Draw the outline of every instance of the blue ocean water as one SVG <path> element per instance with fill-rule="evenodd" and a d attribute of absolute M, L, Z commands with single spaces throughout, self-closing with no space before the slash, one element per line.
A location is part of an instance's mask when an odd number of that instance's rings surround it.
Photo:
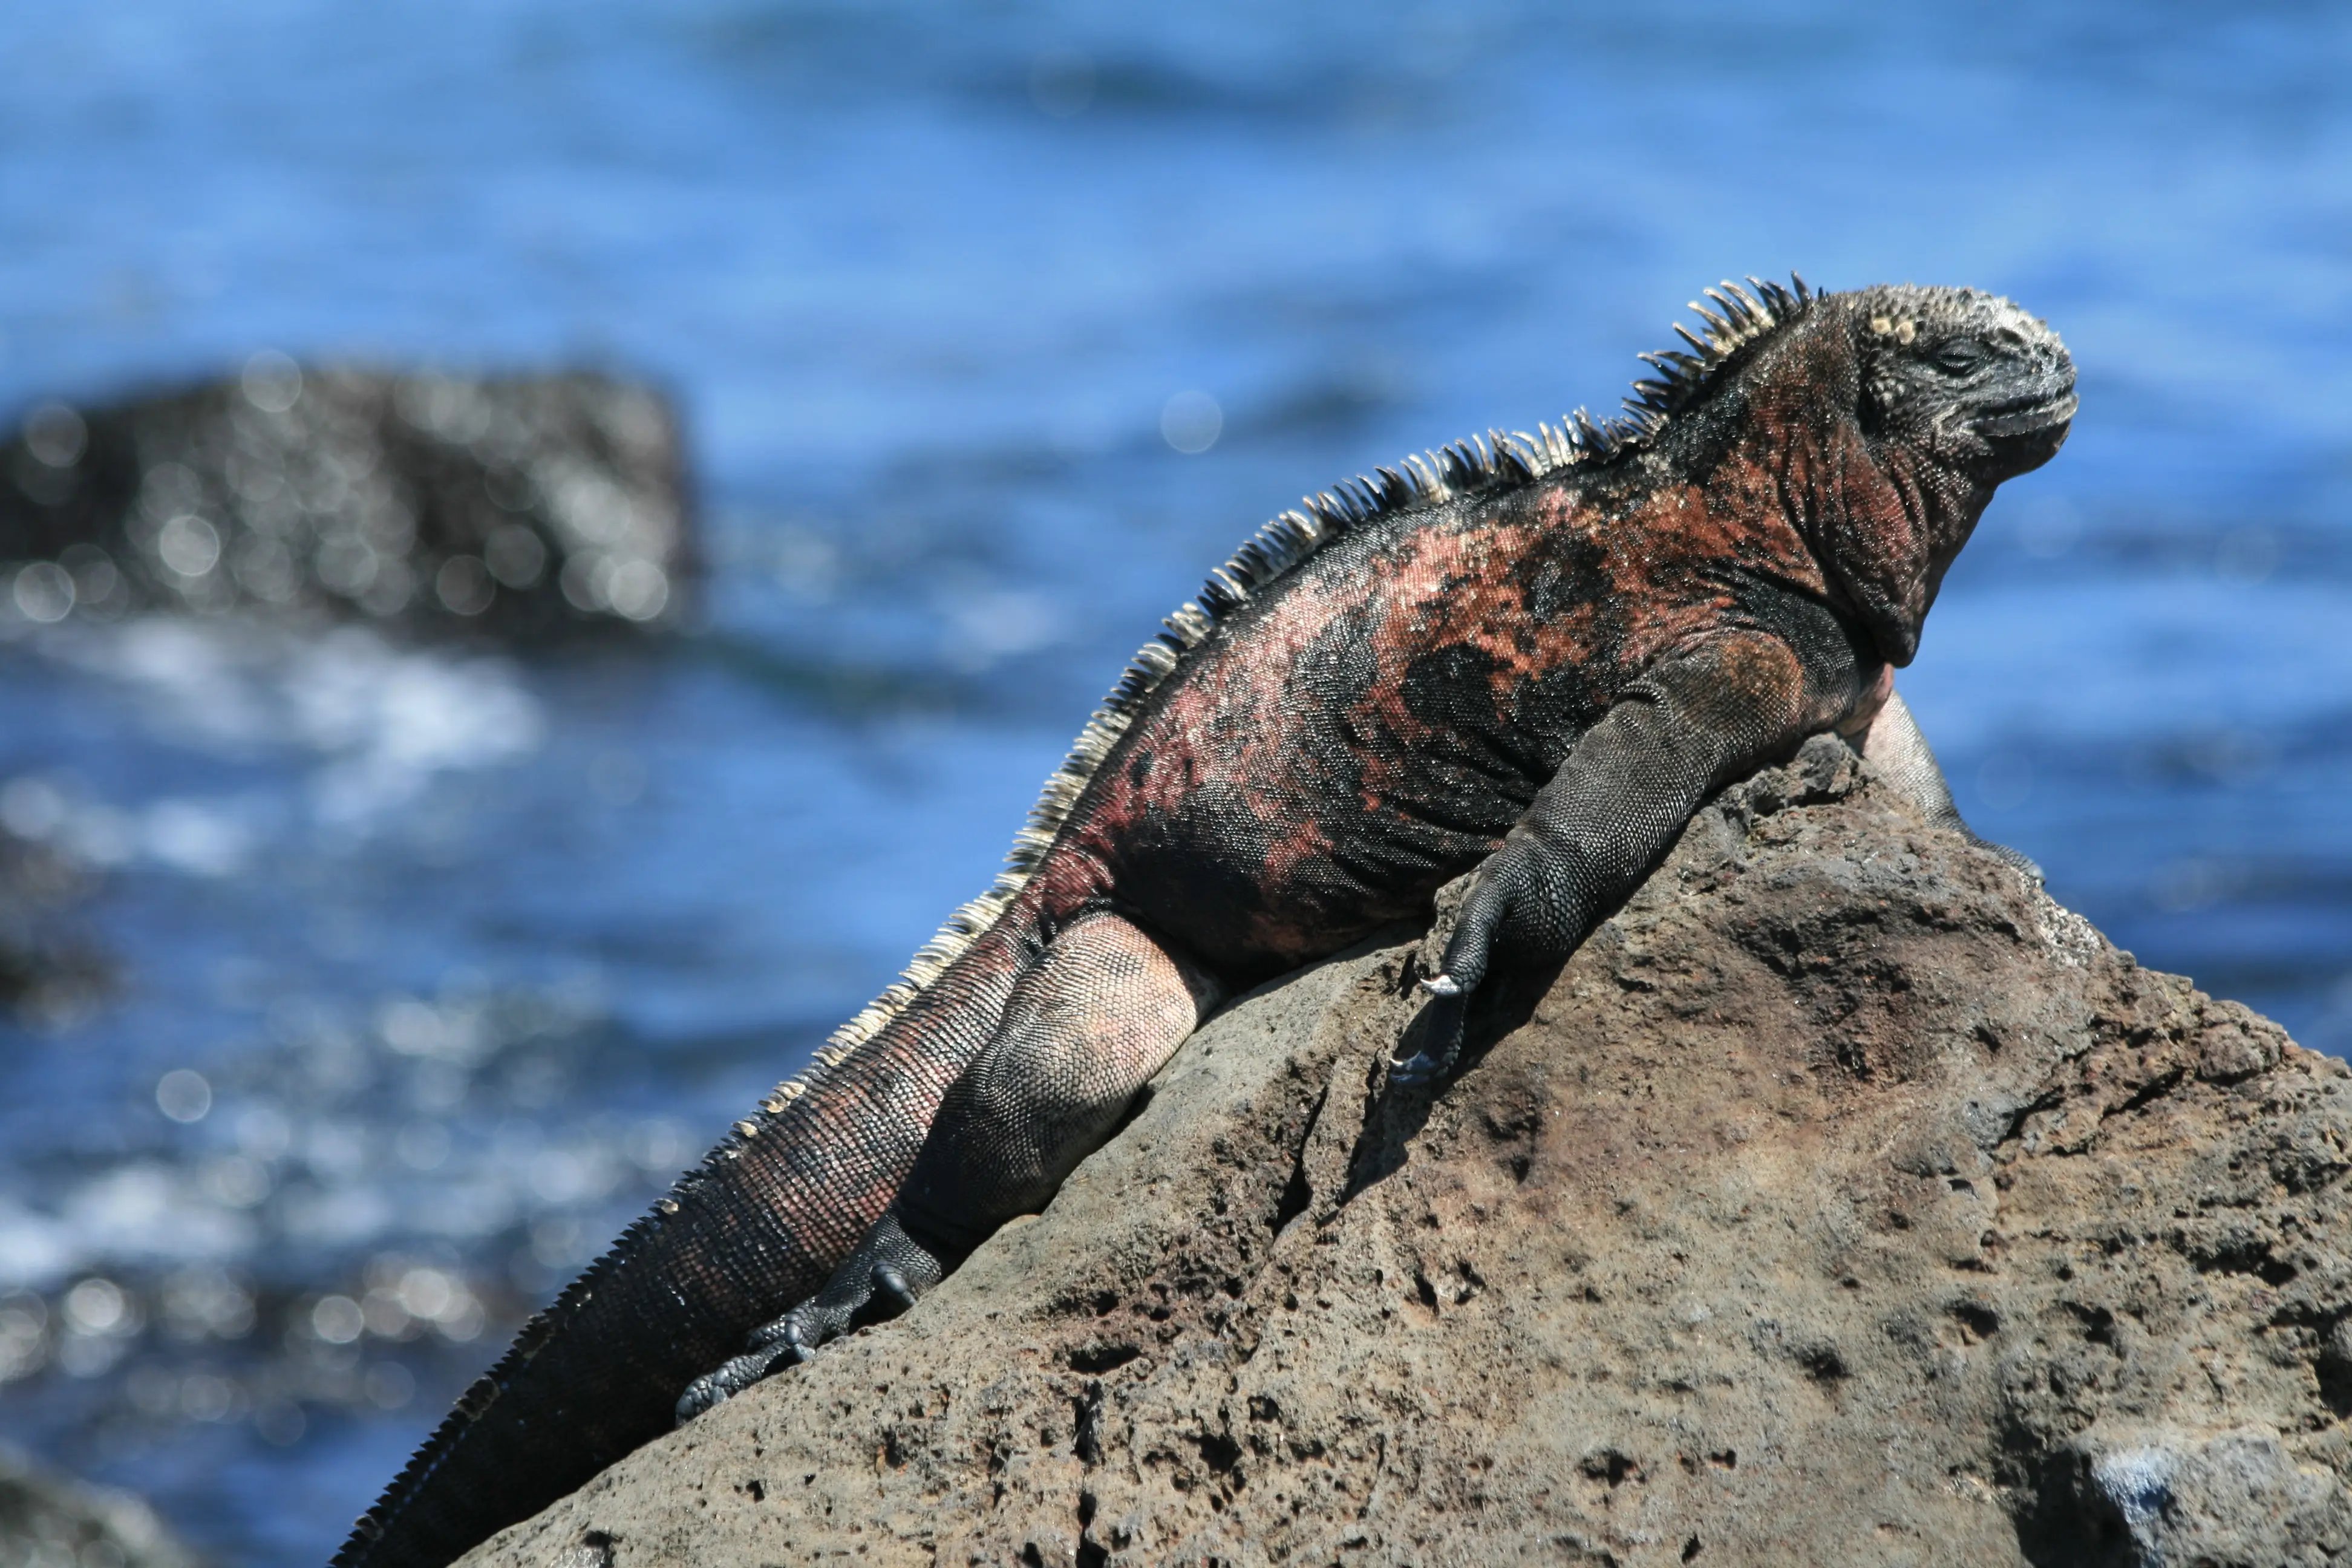
<path fill-rule="evenodd" d="M 1126 657 L 1244 533 L 1307 489 L 1454 437 L 1612 405 L 1686 298 L 1727 273 L 1972 283 L 2011 294 L 2062 330 L 2081 365 L 2082 416 L 2057 462 L 2004 489 L 1951 578 L 1904 687 L 1978 827 L 2039 858 L 2055 893 L 2147 960 L 2276 1015 L 2309 1045 L 2352 1047 L 2352 19 L 2325 7 L 1589 7 L 1495 4 L 1138 7 L 509 0 L 332 6 L 299 0 L 126 1 L 103 7 L 0 6 L 0 410 L 236 368 L 253 352 L 479 369 L 588 360 L 656 377 L 688 417 L 714 566 L 691 631 L 666 646 L 536 653 L 415 645 L 378 627 L 304 639 L 205 621 L 0 628 L 0 816 L 102 877 L 81 918 L 122 965 L 118 991 L 92 1012 L 0 1032 L 0 1438 L 142 1492 L 223 1562 L 317 1562 L 509 1331 L 990 877 L 1034 791 Z"/>

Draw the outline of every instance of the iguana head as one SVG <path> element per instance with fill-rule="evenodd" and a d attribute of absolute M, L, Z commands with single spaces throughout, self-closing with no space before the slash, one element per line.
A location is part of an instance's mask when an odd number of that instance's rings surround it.
<path fill-rule="evenodd" d="M 1999 483 L 2046 462 L 2064 441 L 2075 406 L 2073 363 L 2054 332 L 2006 300 L 1972 289 L 1887 285 L 1837 295 L 1751 280 L 1755 294 L 1728 283 L 1708 294 L 1719 310 L 1695 305 L 1706 330 L 1676 329 L 1696 353 L 1644 355 L 1662 374 L 1637 384 L 1622 432 L 1628 447 L 1675 447 L 1695 473 L 1717 474 L 1737 495 L 1754 496 L 1759 477 L 1791 511 L 1834 587 L 1891 665 L 1908 664 L 1942 578 Z"/>
<path fill-rule="evenodd" d="M 2062 444 L 2075 406 L 2072 360 L 2053 331 L 2005 299 L 1969 289 L 1883 286 L 1832 299 L 1856 330 L 1864 395 L 1860 411 L 1864 429 L 1883 440 L 1899 440 L 1958 470 L 1972 470 L 1991 485 L 2047 462 Z"/>
<path fill-rule="evenodd" d="M 1853 429 L 1841 434 L 1836 500 L 1812 521 L 1816 550 L 1890 663 L 1906 665 L 1916 652 L 1922 623 L 1944 576 L 1999 483 L 2046 463 L 2064 441 L 2076 406 L 2072 360 L 2051 329 L 2005 299 L 1971 289 L 1885 286 L 1820 299 L 1810 328 L 1826 337 L 1829 360 L 1851 360 L 1853 380 L 1833 376 L 1852 411 Z"/>

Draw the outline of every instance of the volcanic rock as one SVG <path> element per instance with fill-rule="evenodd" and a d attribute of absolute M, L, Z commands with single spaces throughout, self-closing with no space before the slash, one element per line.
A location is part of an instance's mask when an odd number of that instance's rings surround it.
<path fill-rule="evenodd" d="M 476 1564 L 1055 1563 L 2121 1564 L 2318 1564 L 2352 1557 L 2351 1075 L 2246 1009 L 2139 966 L 2000 858 L 1916 818 L 1828 737 L 1704 809 L 1660 871 L 1561 968 L 1490 1003 L 1464 1071 L 1436 1092 L 1384 1089 L 1382 1062 L 1411 1027 L 1433 950 L 1402 936 L 1312 968 L 1230 1005 L 1179 1051 L 1132 1121 L 1034 1219 L 1007 1227 L 903 1319 L 863 1331 L 648 1447 L 466 1560 Z"/>

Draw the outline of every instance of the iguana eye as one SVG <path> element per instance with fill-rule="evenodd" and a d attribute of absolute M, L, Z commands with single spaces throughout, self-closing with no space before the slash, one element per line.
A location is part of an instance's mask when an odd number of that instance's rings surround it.
<path fill-rule="evenodd" d="M 1970 339 L 1954 339 L 1938 345 L 1929 356 L 1932 363 L 1940 370 L 1955 375 L 1966 374 L 1982 363 L 1986 356 L 1983 347 Z"/>

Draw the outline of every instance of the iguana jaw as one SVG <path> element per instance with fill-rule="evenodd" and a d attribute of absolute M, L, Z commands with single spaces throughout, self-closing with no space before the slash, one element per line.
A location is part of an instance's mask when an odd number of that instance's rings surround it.
<path fill-rule="evenodd" d="M 1992 412 L 1974 419 L 1970 427 L 1979 435 L 1992 438 L 2012 437 L 2031 434 L 2070 424 L 2078 407 L 2078 398 L 2070 392 L 2053 403 L 2037 400 L 2009 412 Z"/>

